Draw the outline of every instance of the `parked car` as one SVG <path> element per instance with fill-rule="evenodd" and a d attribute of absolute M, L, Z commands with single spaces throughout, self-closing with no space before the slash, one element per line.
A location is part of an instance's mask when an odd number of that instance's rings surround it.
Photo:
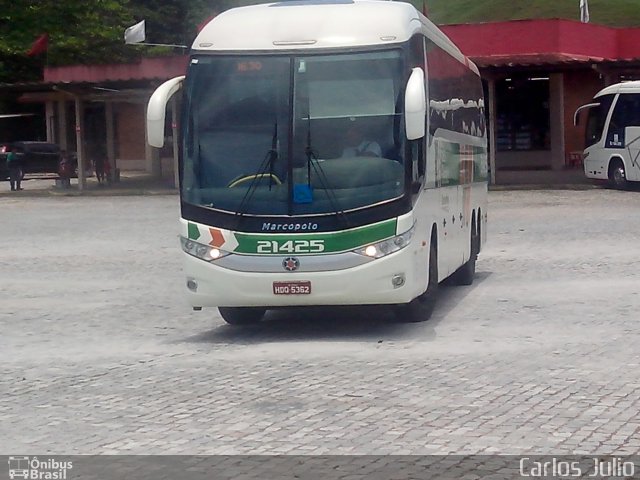
<path fill-rule="evenodd" d="M 0 179 L 4 179 L 8 178 L 8 172 L 6 164 L 6 158 L 9 151 L 15 151 L 20 161 L 24 174 L 35 173 L 52 173 L 57 174 L 59 170 L 59 166 L 61 159 L 61 152 L 60 148 L 57 144 L 44 142 L 30 141 L 21 141 L 7 144 L 0 144 Z"/>

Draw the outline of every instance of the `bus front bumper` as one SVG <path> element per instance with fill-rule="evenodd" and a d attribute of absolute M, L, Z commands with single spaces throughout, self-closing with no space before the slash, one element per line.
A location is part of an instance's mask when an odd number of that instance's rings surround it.
<path fill-rule="evenodd" d="M 604 180 L 608 180 L 608 173 L 605 167 L 601 161 L 595 159 L 591 160 L 587 158 L 584 161 L 583 166 L 586 178 Z"/>
<path fill-rule="evenodd" d="M 189 303 L 194 307 L 244 307 L 251 306 L 270 307 L 324 305 L 355 305 L 407 303 L 423 292 L 427 284 L 427 260 L 420 258 L 419 252 L 406 248 L 382 258 L 351 268 L 321 272 L 292 272 L 272 273 L 242 272 L 219 267 L 213 263 L 206 262 L 185 254 L 185 288 Z M 274 294 L 274 282 L 310 282 L 310 294 Z"/>

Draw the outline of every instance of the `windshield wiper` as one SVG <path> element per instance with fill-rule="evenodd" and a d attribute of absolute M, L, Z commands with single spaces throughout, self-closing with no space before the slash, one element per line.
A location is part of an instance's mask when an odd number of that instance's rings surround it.
<path fill-rule="evenodd" d="M 272 142 L 270 154 L 269 159 L 269 192 L 271 189 L 274 173 L 274 164 L 278 157 L 278 129 L 277 118 L 274 124 L 274 133 L 272 137 Z"/>
<path fill-rule="evenodd" d="M 329 181 L 323 169 L 319 160 L 312 147 L 311 132 L 311 120 L 310 115 L 307 115 L 308 122 L 307 143 L 305 148 L 305 152 L 307 159 L 307 174 L 308 186 L 311 187 L 311 174 L 312 166 L 322 186 L 326 192 L 332 208 L 335 213 L 344 223 L 347 228 L 350 227 L 350 223 L 344 211 L 338 207 L 339 202 L 334 189 L 330 186 Z"/>
<path fill-rule="evenodd" d="M 257 171 L 253 176 L 248 188 L 243 197 L 236 213 L 238 220 L 235 228 L 238 228 L 242 219 L 246 212 L 250 201 L 258 186 L 258 181 L 263 178 L 268 169 L 269 183 L 269 191 L 272 188 L 274 176 L 274 165 L 278 157 L 278 128 L 277 117 L 274 126 L 274 130 L 271 147 L 267 152 Z"/>

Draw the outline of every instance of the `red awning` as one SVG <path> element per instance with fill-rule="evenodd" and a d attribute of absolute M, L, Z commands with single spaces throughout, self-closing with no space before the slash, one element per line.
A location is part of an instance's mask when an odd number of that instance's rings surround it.
<path fill-rule="evenodd" d="M 442 29 L 458 46 L 464 54 L 481 67 L 525 66 L 583 64 L 606 61 L 611 62 L 640 58 L 640 28 L 617 28 L 562 19 L 532 19 L 523 20 L 474 24 L 444 25 Z"/>
<path fill-rule="evenodd" d="M 577 64 L 585 64 L 598 63 L 604 60 L 602 57 L 596 57 L 558 53 L 542 53 L 538 54 L 502 55 L 494 55 L 472 56 L 469 58 L 479 67 L 505 67 L 522 66 L 520 67 L 533 66 L 564 65 Z"/>
<path fill-rule="evenodd" d="M 98 83 L 115 81 L 150 80 L 165 79 L 184 74 L 187 68 L 188 55 L 142 58 L 139 62 L 124 64 L 90 65 L 73 65 L 58 67 L 46 67 L 44 71 L 44 83 Z"/>

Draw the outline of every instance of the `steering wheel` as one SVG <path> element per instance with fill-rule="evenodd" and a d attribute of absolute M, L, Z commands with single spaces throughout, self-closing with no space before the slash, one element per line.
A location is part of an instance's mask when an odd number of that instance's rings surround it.
<path fill-rule="evenodd" d="M 232 188 L 242 186 L 247 183 L 250 183 L 254 181 L 259 181 L 263 179 L 270 179 L 277 185 L 281 185 L 282 181 L 278 177 L 278 176 L 272 173 L 265 173 L 261 174 L 256 174 L 241 176 L 233 180 L 228 184 L 228 188 Z"/>

